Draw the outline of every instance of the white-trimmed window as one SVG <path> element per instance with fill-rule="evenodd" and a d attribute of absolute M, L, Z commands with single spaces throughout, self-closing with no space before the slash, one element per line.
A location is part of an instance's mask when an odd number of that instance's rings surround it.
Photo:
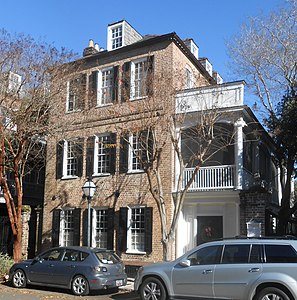
<path fill-rule="evenodd" d="M 86 90 L 86 76 L 85 74 L 81 74 L 76 78 L 72 79 L 67 82 L 67 92 L 66 111 L 68 112 L 72 112 L 81 109 L 83 100 L 85 96 Z"/>
<path fill-rule="evenodd" d="M 129 143 L 128 162 L 128 170 L 133 172 L 134 171 L 143 171 L 143 169 L 141 165 L 141 151 L 142 153 L 141 145 L 140 141 L 139 134 L 134 133 L 129 136 Z"/>
<path fill-rule="evenodd" d="M 72 246 L 74 241 L 74 210 L 72 209 L 64 209 L 61 211 L 60 218 L 60 235 L 59 239 L 60 243 L 60 246 Z"/>
<path fill-rule="evenodd" d="M 130 99 L 138 99 L 146 96 L 147 94 L 147 84 L 146 80 L 147 76 L 147 58 L 143 58 L 145 59 L 141 59 L 131 62 L 131 82 Z"/>
<path fill-rule="evenodd" d="M 110 173 L 110 162 L 111 157 L 110 148 L 112 147 L 111 143 L 111 139 L 110 135 L 100 135 L 95 137 L 95 155 L 94 160 L 95 160 L 94 164 L 96 169 L 95 170 L 95 174 L 106 174 Z"/>
<path fill-rule="evenodd" d="M 64 168 L 65 172 L 64 176 L 67 177 L 75 176 L 77 172 L 77 162 L 76 149 L 74 141 L 65 141 L 64 153 L 65 157 L 64 164 L 65 164 Z"/>
<path fill-rule="evenodd" d="M 186 89 L 193 88 L 194 83 L 193 80 L 193 72 L 190 67 L 186 67 L 185 71 L 186 73 L 186 78 L 185 87 Z"/>
<path fill-rule="evenodd" d="M 114 71 L 113 66 L 109 68 L 103 69 L 99 71 L 98 72 L 98 85 L 99 89 L 98 92 L 97 105 L 105 105 L 113 103 L 114 79 Z"/>
<path fill-rule="evenodd" d="M 83 138 L 76 138 L 78 139 L 64 140 L 60 141 L 57 145 L 56 162 L 56 175 L 57 179 L 60 178 L 72 178 L 81 177 L 82 173 L 83 153 Z"/>
<path fill-rule="evenodd" d="M 93 244 L 94 245 L 99 248 L 103 248 L 106 249 L 108 244 L 108 240 L 107 236 L 108 232 L 108 210 L 106 209 L 96 209 L 95 211 L 93 223 L 94 237 L 95 240 Z"/>
<path fill-rule="evenodd" d="M 111 31 L 111 46 L 112 50 L 122 47 L 123 43 L 123 29 L 122 25 L 117 26 L 110 29 Z"/>
<path fill-rule="evenodd" d="M 139 253 L 145 252 L 145 207 L 143 206 L 137 206 L 133 207 L 128 207 L 128 222 L 127 243 L 127 252 L 134 253 Z"/>

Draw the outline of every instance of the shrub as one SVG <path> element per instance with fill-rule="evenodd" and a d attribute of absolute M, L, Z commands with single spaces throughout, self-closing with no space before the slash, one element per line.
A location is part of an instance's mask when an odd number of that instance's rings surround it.
<path fill-rule="evenodd" d="M 11 257 L 6 254 L 0 253 L 0 281 L 7 281 L 10 267 L 13 265 L 14 261 Z"/>

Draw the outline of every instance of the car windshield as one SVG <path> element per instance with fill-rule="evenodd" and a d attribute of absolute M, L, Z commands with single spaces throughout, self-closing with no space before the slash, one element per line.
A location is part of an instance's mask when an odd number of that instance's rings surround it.
<path fill-rule="evenodd" d="M 105 264 L 114 264 L 120 262 L 120 260 L 116 254 L 112 252 L 96 252 L 96 255 L 97 257 L 100 261 L 101 262 Z"/>

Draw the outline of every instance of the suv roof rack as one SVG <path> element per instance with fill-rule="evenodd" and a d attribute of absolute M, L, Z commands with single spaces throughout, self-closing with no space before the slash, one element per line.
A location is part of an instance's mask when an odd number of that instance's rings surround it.
<path fill-rule="evenodd" d="M 251 237 L 240 235 L 237 236 L 229 238 L 224 238 L 221 240 L 232 239 L 263 239 L 263 240 L 267 239 L 284 240 L 297 240 L 297 237 L 293 235 L 274 236 L 257 236 Z"/>

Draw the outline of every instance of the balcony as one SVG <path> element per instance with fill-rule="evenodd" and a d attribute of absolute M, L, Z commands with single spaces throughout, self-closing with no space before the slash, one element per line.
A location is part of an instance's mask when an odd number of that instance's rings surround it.
<path fill-rule="evenodd" d="M 194 180 L 189 189 L 189 191 L 201 191 L 218 190 L 235 189 L 235 165 L 223 165 L 221 166 L 201 167 L 195 177 Z M 194 168 L 187 168 L 184 172 L 184 181 L 183 188 L 189 180 L 194 172 Z"/>

